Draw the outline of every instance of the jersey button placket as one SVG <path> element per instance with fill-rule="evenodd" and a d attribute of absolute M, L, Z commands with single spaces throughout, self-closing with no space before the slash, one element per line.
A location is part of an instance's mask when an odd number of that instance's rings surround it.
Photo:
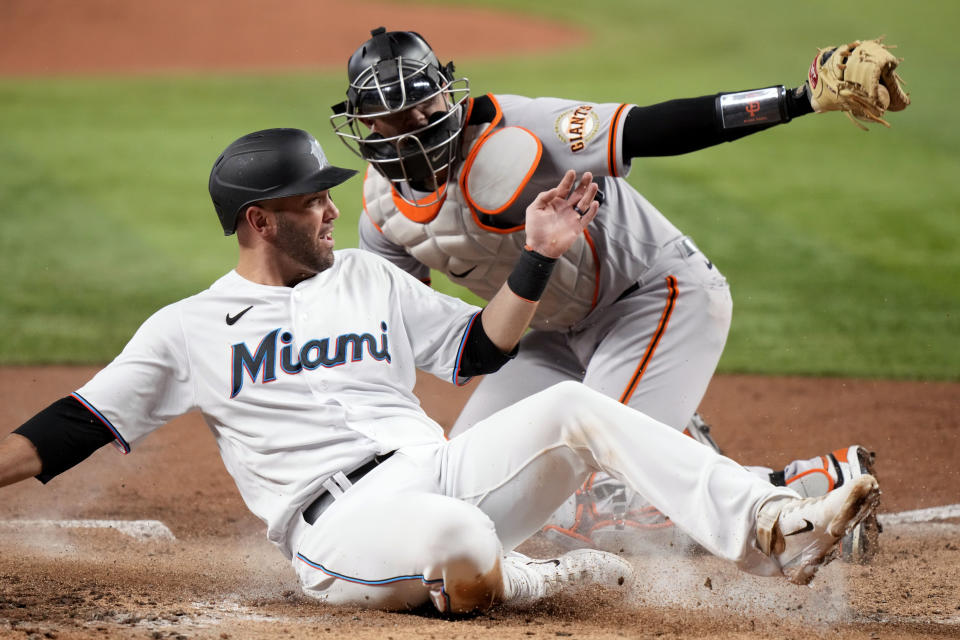
<path fill-rule="evenodd" d="M 305 292 L 295 288 L 291 296 L 291 320 L 294 330 L 294 340 L 302 345 L 304 340 L 308 342 L 310 334 L 308 323 L 310 315 L 307 310 L 309 306 L 304 302 Z M 318 375 L 310 375 L 303 378 L 303 382 L 309 387 L 314 394 L 321 394 L 327 391 L 328 385 L 322 373 Z"/>
<path fill-rule="evenodd" d="M 302 323 L 304 323 L 308 320 L 309 316 L 305 309 L 305 305 L 301 304 L 304 295 L 302 291 L 298 290 L 294 290 L 292 297 L 292 314 L 294 321 L 298 320 Z M 298 333 L 301 333 L 304 328 L 303 326 L 297 327 Z"/>

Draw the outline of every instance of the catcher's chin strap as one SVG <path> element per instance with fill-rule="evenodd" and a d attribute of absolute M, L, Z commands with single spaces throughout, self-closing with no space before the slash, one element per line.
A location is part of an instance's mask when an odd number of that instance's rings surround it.
<path fill-rule="evenodd" d="M 813 111 L 803 87 L 793 90 L 776 87 L 674 100 L 643 107 L 632 107 L 624 122 L 622 146 L 624 162 L 628 163 L 635 157 L 669 156 L 691 152 L 725 142 L 732 141 L 785 122 Z"/>

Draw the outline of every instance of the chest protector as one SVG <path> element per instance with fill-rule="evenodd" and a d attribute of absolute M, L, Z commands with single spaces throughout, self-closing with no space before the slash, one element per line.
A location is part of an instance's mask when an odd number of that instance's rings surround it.
<path fill-rule="evenodd" d="M 366 213 L 389 241 L 403 247 L 415 258 L 432 269 L 444 272 L 454 282 L 462 285 L 485 300 L 491 299 L 507 279 L 525 244 L 524 224 L 502 224 L 497 216 L 509 212 L 509 219 L 519 220 L 533 196 L 520 198 L 536 169 L 541 157 L 542 145 L 535 135 L 522 127 L 491 127 L 481 132 L 479 127 L 469 127 L 465 132 L 469 145 L 466 159 L 460 166 L 456 180 L 449 180 L 443 189 L 440 202 L 426 207 L 415 207 L 403 201 L 384 178 L 374 170 L 368 170 L 364 185 L 364 206 Z M 531 326 L 544 330 L 565 330 L 584 318 L 597 302 L 599 265 L 589 234 L 585 231 L 565 254 L 558 259 Z"/>

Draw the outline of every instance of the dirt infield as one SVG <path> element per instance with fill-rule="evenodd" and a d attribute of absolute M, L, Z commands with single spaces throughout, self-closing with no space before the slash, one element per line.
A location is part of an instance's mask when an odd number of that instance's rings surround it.
<path fill-rule="evenodd" d="M 618 601 L 602 594 L 575 602 L 557 599 L 530 610 L 501 607 L 485 615 L 457 620 L 440 619 L 427 611 L 391 614 L 327 607 L 301 596 L 291 568 L 265 540 L 263 525 L 247 511 L 217 454 L 213 438 L 197 415 L 177 420 L 145 440 L 127 457 L 104 448 L 83 465 L 43 486 L 33 480 L 0 490 L 0 638 L 380 638 L 743 638 L 960 638 L 960 519 L 955 511 L 934 511 L 923 524 L 910 523 L 894 513 L 960 504 L 960 384 L 720 376 L 713 381 L 702 408 L 725 452 L 742 462 L 779 466 L 795 457 L 816 455 L 857 441 L 877 452 L 886 526 L 880 554 L 869 567 L 831 563 L 808 589 L 742 575 L 711 558 L 687 553 L 667 534 L 633 559 L 640 578 L 626 599 Z M 0 75 L 163 72 L 191 69 L 261 69 L 338 67 L 373 23 L 422 30 L 449 57 L 568 46 L 584 41 L 585 35 L 569 27 L 454 6 L 404 7 L 397 3 L 289 0 L 281 13 L 272 4 L 249 0 L 138 1 L 108 0 L 6 0 L 0 4 L 0 21 L 7 27 L 0 43 Z M 49 402 L 72 391 L 92 375 L 94 368 L 0 368 L 0 431 L 11 430 Z M 422 378 L 417 390 L 427 412 L 449 426 L 472 387 L 457 389 L 431 378 Z M 550 550 L 542 541 L 533 540 L 526 549 L 536 554 Z M 269 33 L 271 46 L 248 46 Z M 123 529 L 128 521 L 142 521 L 140 529 Z M 446 26 L 470 24 L 469 34 Z"/>
<path fill-rule="evenodd" d="M 0 3 L 0 24 L 6 26 L 0 44 L 0 74 L 13 75 L 108 73 L 147 73 L 193 70 L 252 70 L 345 68 L 346 59 L 373 27 L 384 25 L 392 29 L 415 29 L 429 36 L 430 44 L 454 60 L 481 54 L 489 56 L 567 47 L 586 41 L 582 31 L 556 22 L 526 16 L 521 20 L 490 10 L 439 5 L 405 5 L 395 2 L 332 0 L 284 0 L 281 11 L 275 4 L 258 0 L 139 0 L 135 2 L 124 0 L 6 0 Z"/>
<path fill-rule="evenodd" d="M 375 613 L 325 607 L 300 595 L 292 570 L 264 538 L 264 526 L 247 511 L 217 454 L 213 438 L 197 415 L 176 420 L 148 438 L 125 457 L 105 447 L 85 463 L 44 486 L 32 480 L 4 489 L 0 506 L 0 637 L 112 638 L 303 638 L 321 635 L 378 638 L 628 637 L 823 638 L 960 637 L 960 518 L 938 518 L 927 524 L 888 523 L 879 555 L 869 567 L 832 562 L 809 588 L 742 575 L 714 559 L 679 552 L 670 538 L 650 539 L 651 551 L 633 557 L 640 579 L 626 600 L 554 601 L 532 610 L 500 608 L 487 615 L 456 621 L 442 620 L 425 611 L 419 615 Z M 744 462 L 781 464 L 796 455 L 813 455 L 857 441 L 876 451 L 886 513 L 960 503 L 960 406 L 960 384 L 718 376 L 713 382 L 703 405 L 704 415 L 717 425 L 717 438 L 731 456 Z M 95 368 L 0 368 L 0 416 L 4 425 L 16 426 L 49 402 L 83 384 Z M 470 391 L 423 376 L 417 390 L 426 410 L 448 426 Z M 165 539 L 158 528 L 136 536 L 113 528 L 78 528 L 78 521 L 161 521 L 175 539 Z M 550 550 L 535 540 L 528 545 L 533 554 Z"/>

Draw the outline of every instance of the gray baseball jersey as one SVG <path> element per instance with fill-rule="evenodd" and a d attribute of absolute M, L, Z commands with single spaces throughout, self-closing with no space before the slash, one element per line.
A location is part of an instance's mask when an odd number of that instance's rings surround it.
<path fill-rule="evenodd" d="M 631 167 L 623 163 L 619 131 L 630 105 L 585 103 L 553 98 L 532 99 L 513 95 L 494 96 L 499 116 L 492 124 L 468 127 L 467 138 L 468 153 L 448 191 L 447 200 L 459 200 L 458 207 L 467 208 L 475 224 L 455 231 L 464 234 L 493 236 L 510 232 L 522 238 L 525 210 L 536 194 L 555 186 L 567 170 L 592 171 L 606 200 L 586 233 L 592 260 L 581 262 L 594 289 L 590 291 L 594 309 L 608 307 L 626 290 L 654 268 L 665 247 L 683 234 L 622 178 Z M 417 238 L 403 233 L 384 233 L 382 212 L 374 211 L 376 197 L 387 187 L 374 172 L 368 172 L 365 188 L 365 212 L 360 221 L 360 247 L 378 253 L 423 280 L 428 276 L 428 268 L 442 267 L 444 254 L 454 253 L 460 246 L 449 239 L 455 232 L 444 227 L 442 219 L 425 222 L 436 229 L 431 232 L 436 241 L 433 253 L 421 250 L 410 255 Z M 511 127 L 528 132 L 540 146 L 540 154 L 530 153 L 529 161 L 519 166 L 505 163 L 506 158 L 519 155 L 525 150 L 521 145 L 508 142 L 485 155 L 486 148 L 494 146 Z M 467 255 L 457 269 L 445 269 L 447 276 L 484 297 L 489 297 L 475 271 L 467 277 L 457 276 L 474 264 Z M 399 204 L 398 210 L 409 219 L 419 216 L 391 198 L 387 207 Z M 495 258 L 506 266 L 513 266 L 513 254 L 501 252 Z M 553 303 L 548 290 L 537 313 L 542 315 Z M 488 193 L 509 180 L 510 188 L 491 197 Z M 565 330 L 577 325 L 583 317 L 553 329 Z M 485 206 L 477 201 L 485 197 L 493 202 Z M 570 304 L 566 298 L 556 304 Z M 516 184 L 516 177 L 527 179 Z M 444 210 L 445 217 L 454 213 Z"/>
<path fill-rule="evenodd" d="M 364 212 L 360 220 L 360 247 L 380 254 L 424 281 L 432 268 L 444 271 L 451 279 L 487 299 L 504 280 L 523 245 L 525 208 L 537 193 L 555 185 L 566 170 L 592 171 L 605 197 L 598 214 L 584 234 L 558 264 L 518 358 L 482 381 L 453 429 L 457 433 L 512 402 L 562 380 L 579 380 L 680 430 L 684 427 L 700 402 L 722 352 L 730 322 L 732 304 L 725 279 L 695 245 L 623 178 L 630 168 L 622 159 L 621 129 L 630 105 L 502 95 L 491 96 L 497 111 L 492 122 L 466 128 L 463 161 L 446 185 L 443 205 L 424 209 L 411 208 L 391 192 L 389 184 L 374 171 L 367 171 L 364 190 Z"/>

